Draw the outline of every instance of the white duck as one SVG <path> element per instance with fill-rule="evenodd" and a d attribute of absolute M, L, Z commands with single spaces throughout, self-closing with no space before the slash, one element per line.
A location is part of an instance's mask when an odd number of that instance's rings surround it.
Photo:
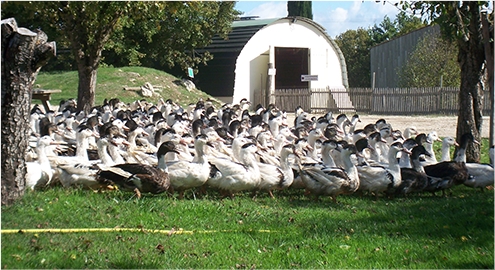
<path fill-rule="evenodd" d="M 270 197 L 274 198 L 272 190 L 277 189 L 279 190 L 288 188 L 292 183 L 294 179 L 294 174 L 292 169 L 289 163 L 288 158 L 290 154 L 295 154 L 295 149 L 293 145 L 286 145 L 281 149 L 280 162 L 280 166 L 276 166 L 271 164 L 259 163 L 258 164 L 261 176 L 261 180 L 258 189 L 268 191 Z"/>
<path fill-rule="evenodd" d="M 53 168 L 59 165 L 68 164 L 76 164 L 81 163 L 90 165 L 87 149 L 88 151 L 89 145 L 88 138 L 95 136 L 96 137 L 100 136 L 87 126 L 81 124 L 77 133 L 76 138 L 76 152 L 75 156 L 58 156 L 52 153 L 52 154 L 47 155 Z"/>
<path fill-rule="evenodd" d="M 279 115 L 268 120 L 268 124 L 270 129 L 270 131 L 275 138 L 279 133 L 280 127 L 283 123 L 283 120 L 282 115 Z"/>
<path fill-rule="evenodd" d="M 140 135 L 145 136 L 149 136 L 149 134 L 145 132 L 143 128 L 138 125 L 136 121 L 132 120 L 127 120 L 126 125 L 130 129 L 127 135 L 127 139 L 129 144 L 127 151 L 128 156 L 126 160 L 129 163 L 140 163 L 149 165 L 153 165 L 157 164 L 157 158 L 153 156 L 148 154 L 146 147 L 138 147 L 136 141 L 137 137 Z"/>
<path fill-rule="evenodd" d="M 310 167 L 302 168 L 299 163 L 299 167 L 302 180 L 306 187 L 306 189 L 317 197 L 321 195 L 327 195 L 331 197 L 334 202 L 337 202 L 336 197 L 341 194 L 350 194 L 355 192 L 358 188 L 360 183 L 357 169 L 351 160 L 351 154 L 356 154 L 356 149 L 354 145 L 348 144 L 341 150 L 342 160 L 344 165 L 344 169 L 336 168 L 327 168 L 321 169 L 317 167 Z"/>
<path fill-rule="evenodd" d="M 212 159 L 211 162 L 217 170 L 213 177 L 210 177 L 206 183 L 210 186 L 225 191 L 232 197 L 234 193 L 246 190 L 253 190 L 258 187 L 261 179 L 260 170 L 254 155 L 257 150 L 258 149 L 254 143 L 247 143 L 242 146 L 240 152 L 241 163 L 234 162 L 230 160 L 221 158 Z"/>
<path fill-rule="evenodd" d="M 309 131 L 308 137 L 307 140 L 310 147 L 311 145 L 311 149 L 308 153 L 308 157 L 311 158 L 316 161 L 317 163 L 320 159 L 316 145 L 316 142 L 318 139 L 327 140 L 323 133 L 321 129 L 314 128 Z"/>
<path fill-rule="evenodd" d="M 356 114 L 352 116 L 350 121 L 349 122 L 349 129 L 347 133 L 346 134 L 345 138 L 348 142 L 352 143 L 356 139 L 354 136 L 355 131 L 357 123 L 361 121 L 359 117 L 360 116 Z"/>
<path fill-rule="evenodd" d="M 26 162 L 27 171 L 26 180 L 26 187 L 32 189 L 46 187 L 51 182 L 53 175 L 53 171 L 45 151 L 46 147 L 50 145 L 56 144 L 50 136 L 47 135 L 40 138 L 37 143 L 36 151 L 38 156 L 38 160 L 33 162 Z"/>
<path fill-rule="evenodd" d="M 382 153 L 383 149 L 384 148 L 380 146 L 387 143 L 382 137 L 381 133 L 380 132 L 377 132 L 370 134 L 368 142 L 370 147 L 364 149 L 363 155 L 371 162 L 373 162 L 376 164 L 385 164 L 389 161 L 384 153 Z"/>
<path fill-rule="evenodd" d="M 343 131 L 344 133 L 344 138 L 346 134 L 346 130 L 345 127 L 349 125 L 351 123 L 347 116 L 345 114 L 341 114 L 337 116 L 336 121 L 337 126 L 338 124 L 339 129 Z"/>
<path fill-rule="evenodd" d="M 446 161 L 450 161 L 451 160 L 450 151 L 450 147 L 453 146 L 459 146 L 459 145 L 455 140 L 453 137 L 447 136 L 449 137 L 445 137 L 442 141 L 442 145 L 441 152 L 442 156 L 440 162 Z"/>
<path fill-rule="evenodd" d="M 423 166 L 431 165 L 434 164 L 438 163 L 438 161 L 436 157 L 433 149 L 433 145 L 435 141 L 442 141 L 438 136 L 437 131 L 433 131 L 428 134 L 426 138 L 426 142 L 424 144 L 425 149 L 430 153 L 430 156 L 425 156 L 425 161 L 422 162 Z"/>
<path fill-rule="evenodd" d="M 375 197 L 377 198 L 379 194 L 384 192 L 390 189 L 394 189 L 398 187 L 401 183 L 401 172 L 397 157 L 398 151 L 406 151 L 403 146 L 401 142 L 397 142 L 393 144 L 389 147 L 388 161 L 389 163 L 387 168 L 379 166 L 374 166 L 362 165 L 356 166 L 359 173 L 360 185 L 359 190 L 366 191 L 374 193 Z"/>
<path fill-rule="evenodd" d="M 59 179 L 63 187 L 77 186 L 81 186 L 86 188 L 95 189 L 101 187 L 101 184 L 97 182 L 95 178 L 98 171 L 101 168 L 107 167 L 115 165 L 114 161 L 108 152 L 108 147 L 110 143 L 108 138 L 100 138 L 97 142 L 98 150 L 98 154 L 100 158 L 101 163 L 97 165 L 90 165 L 82 163 L 72 164 L 62 164 L 57 167 L 60 172 Z"/>
<path fill-rule="evenodd" d="M 115 164 L 122 164 L 126 162 L 123 156 L 123 154 L 127 154 L 125 150 L 121 149 L 120 145 L 129 145 L 129 143 L 125 138 L 120 136 L 117 136 L 110 139 L 110 143 L 108 146 L 108 152 L 113 160 Z"/>
<path fill-rule="evenodd" d="M 197 135 L 195 139 L 194 145 L 196 153 L 194 162 L 183 160 L 168 163 L 170 183 L 172 189 L 179 191 L 179 199 L 182 199 L 185 190 L 202 186 L 208 180 L 212 168 L 204 151 L 204 147 L 208 142 L 208 137 L 205 135 Z"/>
<path fill-rule="evenodd" d="M 399 162 L 400 167 L 403 168 L 412 168 L 412 166 L 411 159 L 412 155 L 409 155 L 401 154 Z M 409 150 L 410 151 L 412 151 L 413 148 L 418 145 L 416 141 L 413 139 L 406 139 L 403 143 L 403 147 Z"/>
<path fill-rule="evenodd" d="M 413 126 L 412 126 L 404 129 L 403 136 L 405 140 L 409 139 L 418 134 L 419 134 L 418 130 Z"/>

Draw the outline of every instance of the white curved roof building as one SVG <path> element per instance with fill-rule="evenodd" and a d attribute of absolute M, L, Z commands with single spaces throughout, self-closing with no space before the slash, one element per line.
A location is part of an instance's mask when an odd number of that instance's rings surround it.
<path fill-rule="evenodd" d="M 226 40 L 216 36 L 211 45 L 197 52 L 208 51 L 215 57 L 205 66 L 200 66 L 196 78 L 196 85 L 203 91 L 226 102 L 237 103 L 244 98 L 259 103 L 262 97 L 266 97 L 268 102 L 270 94 L 276 89 L 312 88 L 327 89 L 343 89 L 348 88 L 346 65 L 342 53 L 334 41 L 329 37 L 324 28 L 310 19 L 301 17 L 287 17 L 276 19 L 234 21 L 233 29 Z"/>

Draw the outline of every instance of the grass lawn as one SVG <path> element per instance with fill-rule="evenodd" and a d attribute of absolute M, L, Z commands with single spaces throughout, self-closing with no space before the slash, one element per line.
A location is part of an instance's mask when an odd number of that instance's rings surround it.
<path fill-rule="evenodd" d="M 328 196 L 316 201 L 304 195 L 302 190 L 289 190 L 276 193 L 277 200 L 261 193 L 255 201 L 246 193 L 231 199 L 220 199 L 216 191 L 210 190 L 205 197 L 195 199 L 190 191 L 184 200 L 165 194 L 154 196 L 148 195 L 139 200 L 121 191 L 96 192 L 78 189 L 53 188 L 45 191 L 29 192 L 15 205 L 2 208 L 2 229 L 97 228 L 136 228 L 142 230 L 134 232 L 24 233 L 2 234 L 2 268 L 423 268 L 494 268 L 493 192 L 488 190 L 483 192 L 462 186 L 452 188 L 452 194 L 446 197 L 425 194 L 393 199 L 352 196 L 341 196 L 335 205 Z M 154 233 L 147 230 L 182 230 L 187 233 Z"/>

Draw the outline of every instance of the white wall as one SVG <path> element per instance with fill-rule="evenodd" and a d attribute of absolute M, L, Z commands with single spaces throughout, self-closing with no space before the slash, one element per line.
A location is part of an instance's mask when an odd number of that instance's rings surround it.
<path fill-rule="evenodd" d="M 243 97 L 253 101 L 254 92 L 266 88 L 266 78 L 268 61 L 268 57 L 264 57 L 269 51 L 269 46 L 280 47 L 297 47 L 310 49 L 310 71 L 311 75 L 318 75 L 318 81 L 314 81 L 310 83 L 311 88 L 345 88 L 343 83 L 341 66 L 336 52 L 331 45 L 326 36 L 313 26 L 300 20 L 292 24 L 290 19 L 283 19 L 266 26 L 257 32 L 247 43 L 241 52 L 237 59 L 236 65 L 233 102 L 238 103 Z M 260 83 L 260 73 L 266 74 L 263 76 L 264 81 Z"/>

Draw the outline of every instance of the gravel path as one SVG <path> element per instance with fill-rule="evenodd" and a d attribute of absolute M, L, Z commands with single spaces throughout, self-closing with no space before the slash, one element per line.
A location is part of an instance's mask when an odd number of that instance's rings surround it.
<path fill-rule="evenodd" d="M 356 129 L 360 129 L 370 123 L 374 123 L 379 119 L 384 119 L 392 125 L 393 129 L 404 131 L 405 128 L 413 126 L 421 133 L 428 133 L 432 131 L 436 131 L 440 137 L 450 136 L 454 137 L 456 136 L 457 116 L 404 116 L 364 115 L 360 115 L 361 122 L 358 123 Z M 489 117 L 483 117 L 482 137 L 487 138 L 489 137 Z M 288 114 L 288 122 L 293 124 L 294 114 Z M 349 119 L 353 115 L 348 115 Z"/>

